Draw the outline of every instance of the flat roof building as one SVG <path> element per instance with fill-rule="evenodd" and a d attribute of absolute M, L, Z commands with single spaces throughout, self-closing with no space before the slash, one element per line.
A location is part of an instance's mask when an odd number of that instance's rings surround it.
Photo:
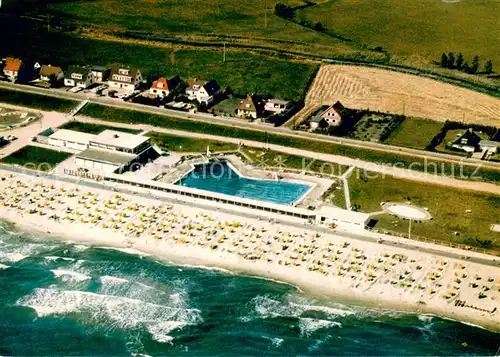
<path fill-rule="evenodd" d="M 65 129 L 60 129 L 51 134 L 48 138 L 48 144 L 61 147 L 66 147 L 71 149 L 80 150 L 84 150 L 88 148 L 90 141 L 94 139 L 95 135 L 76 131 Z"/>
<path fill-rule="evenodd" d="M 103 149 L 135 154 L 140 154 L 151 146 L 149 137 L 133 134 L 112 130 L 105 130 L 96 136 L 90 141 L 89 146 Z"/>
<path fill-rule="evenodd" d="M 91 147 L 76 155 L 75 161 L 77 165 L 81 167 L 99 171 L 105 173 L 112 173 L 120 170 L 127 166 L 135 160 L 137 156 L 133 154 Z"/>

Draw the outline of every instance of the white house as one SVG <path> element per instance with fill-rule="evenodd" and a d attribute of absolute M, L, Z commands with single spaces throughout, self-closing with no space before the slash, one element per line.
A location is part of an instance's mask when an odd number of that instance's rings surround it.
<path fill-rule="evenodd" d="M 469 153 L 473 153 L 477 150 L 479 143 L 482 139 L 471 129 L 467 129 L 463 134 L 459 136 L 451 143 L 451 148 L 459 150 Z"/>
<path fill-rule="evenodd" d="M 153 83 L 150 89 L 150 93 L 153 97 L 154 96 L 162 98 L 162 97 L 166 97 L 178 86 L 180 82 L 180 78 L 178 76 L 174 76 L 176 77 L 173 77 L 168 80 L 166 78 L 162 77 L 155 81 Z"/>
<path fill-rule="evenodd" d="M 290 102 L 281 100 L 275 99 L 271 99 L 265 102 L 264 110 L 268 112 L 271 112 L 276 114 L 280 114 L 285 111 L 289 104 L 289 103 Z"/>
<path fill-rule="evenodd" d="M 75 66 L 69 66 L 66 72 L 64 81 L 64 85 L 70 87 L 75 87 L 86 88 L 95 83 L 95 79 L 93 74 L 91 70 L 87 67 Z"/>
<path fill-rule="evenodd" d="M 110 77 L 109 75 L 108 84 L 110 89 L 120 90 L 133 91 L 139 86 L 142 81 L 142 75 L 139 69 L 127 67 L 116 65 L 111 67 Z"/>
<path fill-rule="evenodd" d="M 8 57 L 5 61 L 5 66 L 4 64 L 3 72 L 5 76 L 9 80 L 13 82 L 17 80 L 20 71 L 23 66 L 23 64 L 22 60 L 16 58 L 12 58 Z"/>
<path fill-rule="evenodd" d="M 191 78 L 187 80 L 187 84 L 186 93 L 190 99 L 195 99 L 201 104 L 207 105 L 213 103 L 215 99 L 215 97 L 219 94 L 221 89 L 218 83 L 214 80 L 212 80 L 207 82 L 196 78 Z"/>

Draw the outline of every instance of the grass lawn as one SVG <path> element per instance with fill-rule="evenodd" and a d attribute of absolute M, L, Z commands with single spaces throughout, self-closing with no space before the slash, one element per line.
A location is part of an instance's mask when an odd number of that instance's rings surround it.
<path fill-rule="evenodd" d="M 12 90 L 0 89 L 0 102 L 27 107 L 33 108 L 45 111 L 56 111 L 68 113 L 76 106 L 78 102 L 71 100 L 58 98 Z"/>
<path fill-rule="evenodd" d="M 500 3 L 496 0 L 468 1 L 459 1 L 455 2 L 435 0 L 406 1 L 390 0 L 362 1 L 356 0 L 335 0 L 322 3 L 299 11 L 296 17 L 321 22 L 341 35 L 371 47 L 381 46 L 392 54 L 417 64 L 421 62 L 438 61 L 442 52 L 462 52 L 469 63 L 474 55 L 480 56 L 484 63 L 487 59 L 492 59 L 496 67 L 500 67 L 500 55 L 498 37 L 498 20 L 500 16 Z"/>
<path fill-rule="evenodd" d="M 212 109 L 216 113 L 222 113 L 227 116 L 235 116 L 235 112 L 237 107 L 242 99 L 238 98 L 233 98 L 231 99 L 226 99 L 218 103 L 212 108 L 210 110 L 211 113 Z"/>
<path fill-rule="evenodd" d="M 387 176 L 383 177 L 374 173 L 369 173 L 369 179 L 363 180 L 364 175 L 358 169 L 349 177 L 349 185 L 352 204 L 359 204 L 361 212 L 374 212 L 381 211 L 380 202 L 405 202 L 404 197 L 409 198 L 412 205 L 428 208 L 434 220 L 412 223 L 412 235 L 433 239 L 486 247 L 476 240 L 492 240 L 491 247 L 500 250 L 500 233 L 490 232 L 490 225 L 500 223 L 500 196 L 493 196 L 441 186 L 421 183 Z M 376 229 L 407 233 L 409 222 L 386 214 L 373 217 L 379 220 Z M 459 231 L 460 235 L 455 237 L 454 233 Z M 473 213 L 465 213 L 470 209 Z"/>
<path fill-rule="evenodd" d="M 417 118 L 406 118 L 394 131 L 384 143 L 391 145 L 399 146 L 424 150 L 434 137 L 441 129 L 443 127 L 443 123 Z"/>
<path fill-rule="evenodd" d="M 137 134 L 141 132 L 141 130 L 103 125 L 98 124 L 86 123 L 75 121 L 71 121 L 66 123 L 59 127 L 61 129 L 65 129 L 77 131 L 92 134 L 98 134 L 106 130 L 111 130 L 120 131 L 133 134 Z"/>
<path fill-rule="evenodd" d="M 150 132 L 145 135 L 152 138 L 152 142 L 156 144 L 160 147 L 175 152 L 181 152 L 204 153 L 207 151 L 207 147 L 209 147 L 210 152 L 233 151 L 237 150 L 237 145 L 218 141 L 178 136 L 156 132 Z"/>
<path fill-rule="evenodd" d="M 250 93 L 268 94 L 281 99 L 296 100 L 302 97 L 308 83 L 318 64 L 288 61 L 268 56 L 235 51 L 227 52 L 226 63 L 222 63 L 222 53 L 218 50 L 204 50 L 182 49 L 174 51 L 168 48 L 81 38 L 58 33 L 30 34 L 14 36 L 1 44 L 3 53 L 42 63 L 58 64 L 64 68 L 71 64 L 87 65 L 91 64 L 108 65 L 116 63 L 138 67 L 144 75 L 156 78 L 161 75 L 167 77 L 178 75 L 182 78 L 194 77 L 217 80 L 223 88 L 229 87 L 236 93 L 243 95 Z"/>
<path fill-rule="evenodd" d="M 49 171 L 51 170 L 60 163 L 70 157 L 72 154 L 44 148 L 32 146 L 26 146 L 6 157 L 1 159 L 1 162 L 16 165 L 22 166 L 27 169 L 32 169 L 42 171 Z"/>
<path fill-rule="evenodd" d="M 185 119 L 174 118 L 166 116 L 116 108 L 90 103 L 79 114 L 116 122 L 143 124 L 193 132 L 204 133 L 221 136 L 231 137 L 269 143 L 317 152 L 334 154 L 382 164 L 398 165 L 398 167 L 422 171 L 429 167 L 429 173 L 433 173 L 435 168 L 437 174 L 453 174 L 453 167 L 451 163 L 434 160 L 425 160 L 402 154 L 395 154 L 342 145 L 307 139 L 300 139 L 278 134 L 273 134 L 254 130 L 231 127 L 209 123 L 201 123 Z M 476 166 L 463 166 L 464 179 L 473 175 L 478 179 L 491 182 L 500 182 L 500 170 L 480 168 L 476 171 Z M 455 166 L 455 173 L 459 173 L 459 167 Z"/>
<path fill-rule="evenodd" d="M 254 165 L 278 169 L 285 168 L 301 170 L 325 174 L 328 175 L 340 176 L 347 171 L 348 166 L 338 164 L 319 160 L 315 160 L 295 155 L 290 155 L 285 153 L 268 150 L 257 149 L 255 148 L 246 147 L 242 149 L 246 155 L 252 160 Z"/>

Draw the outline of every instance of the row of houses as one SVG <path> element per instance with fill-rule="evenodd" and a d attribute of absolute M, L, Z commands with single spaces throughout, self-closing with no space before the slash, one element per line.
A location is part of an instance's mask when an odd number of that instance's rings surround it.
<path fill-rule="evenodd" d="M 30 71 L 33 81 L 44 82 L 49 86 L 58 83 L 67 87 L 86 89 L 97 84 L 108 84 L 109 90 L 128 93 L 135 91 L 145 82 L 141 71 L 137 68 L 118 65 L 114 65 L 108 68 L 101 66 L 85 66 L 69 65 L 65 72 L 61 67 L 48 64 L 35 63 L 32 68 L 28 68 L 21 59 L 9 57 L 4 60 L 3 73 L 6 79 L 13 82 L 17 81 L 23 70 Z M 234 114 L 239 117 L 251 119 L 259 118 L 266 112 L 273 114 L 279 114 L 285 111 L 289 105 L 289 102 L 276 99 L 265 100 L 253 94 L 241 100 L 236 109 Z M 222 92 L 222 88 L 216 80 L 205 80 L 197 78 L 188 78 L 183 88 L 183 92 L 189 100 L 196 101 L 200 104 L 207 106 L 213 105 Z M 180 77 L 176 76 L 168 79 L 161 77 L 153 81 L 151 86 L 147 91 L 150 97 L 162 99 L 168 97 L 172 92 L 177 90 L 182 83 Z"/>

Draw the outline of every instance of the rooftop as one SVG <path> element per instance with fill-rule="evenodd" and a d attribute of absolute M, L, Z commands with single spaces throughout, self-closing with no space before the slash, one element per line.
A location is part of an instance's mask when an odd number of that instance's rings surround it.
<path fill-rule="evenodd" d="M 80 158 L 99 162 L 116 165 L 124 165 L 129 163 L 136 158 L 136 155 L 124 153 L 95 148 L 89 148 L 76 155 L 77 158 Z"/>
<path fill-rule="evenodd" d="M 149 140 L 149 137 L 127 133 L 119 131 L 111 130 L 105 130 L 96 136 L 91 140 L 93 143 L 123 148 L 128 149 L 133 149 L 139 146 L 145 142 Z"/>
<path fill-rule="evenodd" d="M 362 224 L 366 223 L 369 218 L 370 218 L 370 214 L 347 210 L 332 206 L 324 205 L 317 210 L 317 213 L 323 216 L 334 218 L 342 221 L 342 220 L 360 223 Z"/>
<path fill-rule="evenodd" d="M 88 145 L 89 142 L 95 138 L 95 135 L 87 133 L 80 132 L 66 129 L 59 129 L 49 136 L 50 139 L 62 140 L 67 141 L 84 144 Z"/>

